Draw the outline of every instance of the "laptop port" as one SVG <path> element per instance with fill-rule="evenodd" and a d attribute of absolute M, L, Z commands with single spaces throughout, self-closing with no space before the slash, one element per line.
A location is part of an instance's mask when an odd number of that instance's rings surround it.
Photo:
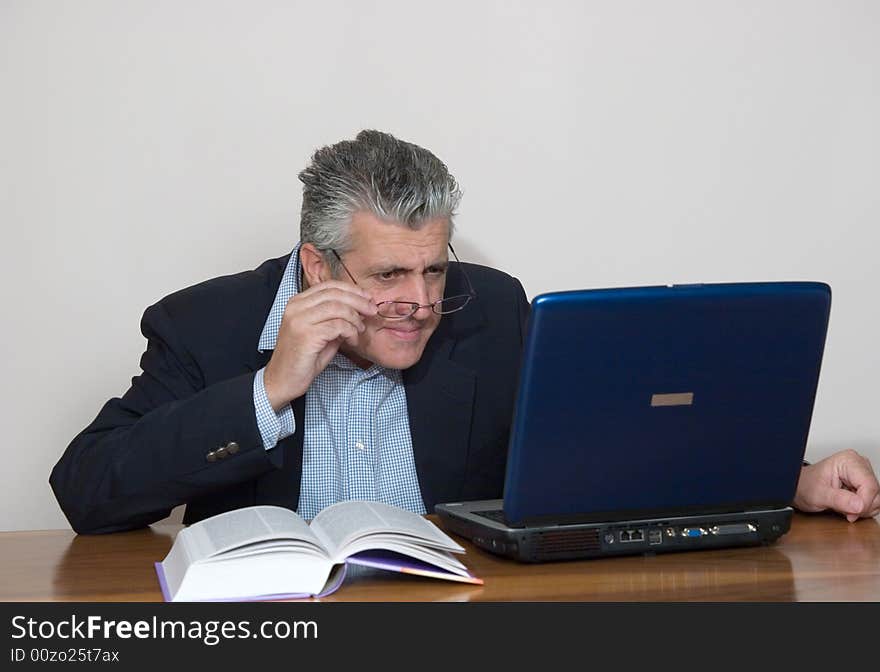
<path fill-rule="evenodd" d="M 662 543 L 662 530 L 658 529 L 654 529 L 648 531 L 648 540 L 650 545 L 656 545 Z"/>
<path fill-rule="evenodd" d="M 757 531 L 756 525 L 749 523 L 733 523 L 729 524 L 723 524 L 714 526 L 708 530 L 714 535 L 741 534 L 749 534 Z"/>
<path fill-rule="evenodd" d="M 644 531 L 639 529 L 629 529 L 627 530 L 621 530 L 619 536 L 621 543 L 636 542 L 644 542 Z"/>
<path fill-rule="evenodd" d="M 693 528 L 689 527 L 682 530 L 682 536 L 690 538 L 698 538 L 704 536 L 708 534 L 707 530 L 700 528 Z"/>

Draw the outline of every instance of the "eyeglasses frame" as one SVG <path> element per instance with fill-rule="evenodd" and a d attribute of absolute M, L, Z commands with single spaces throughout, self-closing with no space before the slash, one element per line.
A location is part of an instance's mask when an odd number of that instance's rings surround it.
<path fill-rule="evenodd" d="M 429 308 L 437 315 L 447 315 L 457 312 L 465 308 L 477 295 L 469 278 L 452 245 L 448 242 L 448 247 L 457 263 L 468 286 L 468 293 L 442 298 L 430 303 L 423 305 L 416 302 L 392 300 L 377 303 L 377 308 L 387 304 L 406 304 L 412 307 L 408 314 L 391 316 L 380 315 L 383 319 L 394 320 L 407 319 L 416 313 L 420 308 Z M 442 306 L 443 302 L 453 299 L 465 298 L 467 299 L 462 306 L 446 312 L 440 312 L 435 308 Z M 349 277 L 356 286 L 360 286 L 355 278 L 344 263 L 339 253 L 334 248 L 329 248 Z"/>

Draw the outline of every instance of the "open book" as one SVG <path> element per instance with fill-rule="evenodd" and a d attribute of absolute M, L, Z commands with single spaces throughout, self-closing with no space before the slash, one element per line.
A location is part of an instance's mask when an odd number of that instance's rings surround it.
<path fill-rule="evenodd" d="M 155 564 L 165 601 L 224 601 L 276 599 L 327 595 L 337 589 L 344 580 L 346 565 L 353 564 L 482 585 L 452 553 L 464 553 L 464 549 L 433 524 L 417 514 L 383 503 L 363 501 L 346 501 L 327 507 L 308 523 L 291 510 L 274 506 L 254 506 L 226 512 L 203 520 L 181 530 L 164 560 Z"/>

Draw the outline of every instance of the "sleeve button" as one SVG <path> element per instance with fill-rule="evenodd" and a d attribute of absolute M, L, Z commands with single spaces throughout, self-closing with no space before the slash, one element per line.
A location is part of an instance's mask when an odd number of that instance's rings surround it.
<path fill-rule="evenodd" d="M 231 441 L 233 442 L 229 442 L 226 448 L 229 454 L 233 455 L 237 453 L 239 450 L 239 446 L 237 442 Z"/>

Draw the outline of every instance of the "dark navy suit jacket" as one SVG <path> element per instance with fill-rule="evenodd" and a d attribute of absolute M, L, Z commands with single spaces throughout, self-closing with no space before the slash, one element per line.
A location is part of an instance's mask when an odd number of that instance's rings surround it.
<path fill-rule="evenodd" d="M 293 401 L 297 431 L 268 452 L 263 447 L 253 407 L 253 376 L 272 356 L 256 348 L 290 255 L 264 262 L 256 270 L 214 279 L 168 296 L 145 311 L 140 328 L 149 342 L 141 360 L 142 374 L 134 378 L 128 392 L 107 402 L 92 423 L 72 441 L 51 473 L 50 484 L 73 529 L 81 533 L 101 533 L 141 527 L 165 518 L 176 505 L 187 503 L 184 521 L 190 523 L 227 510 L 258 504 L 274 504 L 296 510 L 300 489 L 304 419 L 304 397 Z M 478 296 L 462 311 L 443 317 L 418 363 L 403 373 L 415 463 L 423 500 L 429 512 L 438 502 L 501 497 L 507 448 L 528 306 L 523 288 L 515 278 L 487 267 L 463 263 Z M 447 280 L 447 296 L 467 292 L 459 265 L 451 262 Z M 211 453 L 234 441 L 239 450 L 218 460 Z"/>

